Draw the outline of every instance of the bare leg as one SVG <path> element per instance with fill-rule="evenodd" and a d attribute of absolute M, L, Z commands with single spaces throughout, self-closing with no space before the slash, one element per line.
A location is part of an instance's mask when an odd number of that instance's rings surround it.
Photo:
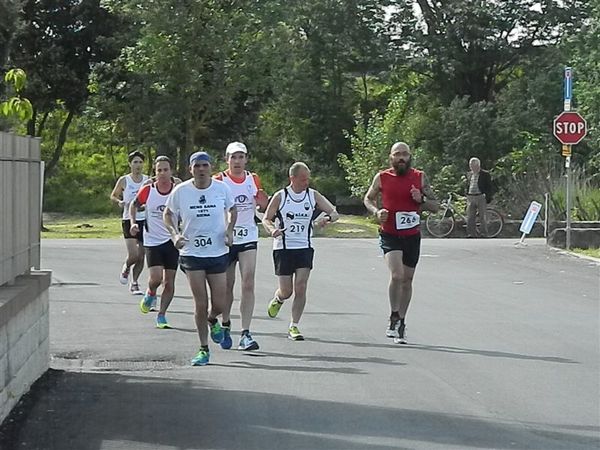
<path fill-rule="evenodd" d="M 310 273 L 310 268 L 301 268 L 296 270 L 294 280 L 294 298 L 292 308 L 292 323 L 299 323 L 306 304 L 306 299 L 307 285 Z"/>
<path fill-rule="evenodd" d="M 279 286 L 275 293 L 276 296 L 281 300 L 285 300 L 291 297 L 293 290 L 293 275 L 284 275 L 282 276 L 278 276 Z"/>
<path fill-rule="evenodd" d="M 150 291 L 155 293 L 161 284 L 163 280 L 163 274 L 164 266 L 153 266 L 148 268 L 149 274 L 148 287 Z"/>
<path fill-rule="evenodd" d="M 392 312 L 398 312 L 400 318 L 405 318 L 412 296 L 412 281 L 414 276 L 415 268 L 410 268 L 402 263 L 402 251 L 391 251 L 384 255 L 390 272 L 389 293 L 390 308 Z"/>
<path fill-rule="evenodd" d="M 206 286 L 206 276 L 205 271 L 188 271 L 186 273 L 194 301 L 195 305 L 195 321 L 201 346 L 208 346 L 208 324 L 207 320 L 208 314 L 208 298 Z"/>
<path fill-rule="evenodd" d="M 249 330 L 251 324 L 255 303 L 255 276 L 256 260 L 257 250 L 248 250 L 243 252 L 239 253 L 239 261 L 241 280 L 242 283 L 241 288 L 240 313 L 242 330 Z"/>
<path fill-rule="evenodd" d="M 236 275 L 235 271 L 236 269 L 236 264 L 234 261 L 228 268 L 226 274 L 226 292 L 224 306 L 222 314 L 222 322 L 229 322 L 231 310 L 234 298 L 234 293 L 233 293 Z"/>
<path fill-rule="evenodd" d="M 227 281 L 226 272 L 213 274 L 205 274 L 210 288 L 210 298 L 211 304 L 210 313 L 210 317 L 216 317 L 223 312 L 226 299 Z"/>
<path fill-rule="evenodd" d="M 176 270 L 165 269 L 163 276 L 163 289 L 161 295 L 160 307 L 159 314 L 165 314 L 173 298 L 174 294 L 174 285 L 176 273 Z"/>
<path fill-rule="evenodd" d="M 137 258 L 133 266 L 132 278 L 133 282 L 137 283 L 140 275 L 144 267 L 144 261 L 145 251 L 143 246 L 141 242 L 135 240 L 136 247 L 133 251 Z"/>

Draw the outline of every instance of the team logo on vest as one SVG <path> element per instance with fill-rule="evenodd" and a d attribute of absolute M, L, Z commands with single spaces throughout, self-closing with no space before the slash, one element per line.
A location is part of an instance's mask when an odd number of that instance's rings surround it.
<path fill-rule="evenodd" d="M 200 203 L 204 203 L 206 202 L 206 198 L 205 195 L 201 195 L 198 201 Z"/>
<path fill-rule="evenodd" d="M 240 194 L 242 195 L 238 195 L 235 199 L 235 202 L 240 204 L 245 203 L 248 201 L 248 196 L 244 195 L 246 194 Z"/>
<path fill-rule="evenodd" d="M 307 202 L 305 202 L 304 205 L 305 210 L 308 211 L 310 208 L 310 204 Z"/>
<path fill-rule="evenodd" d="M 291 212 L 287 212 L 286 214 L 286 218 L 292 220 L 294 219 L 295 215 Z"/>
<path fill-rule="evenodd" d="M 156 209 L 161 212 L 163 212 L 165 210 L 166 206 L 167 205 L 159 205 Z"/>

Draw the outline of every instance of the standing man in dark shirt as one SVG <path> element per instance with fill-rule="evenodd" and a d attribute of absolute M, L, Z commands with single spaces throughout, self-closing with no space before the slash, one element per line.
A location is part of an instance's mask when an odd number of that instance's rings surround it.
<path fill-rule="evenodd" d="M 481 236 L 487 236 L 486 208 L 492 197 L 492 186 L 491 177 L 488 171 L 482 170 L 480 161 L 477 157 L 472 157 L 469 162 L 470 171 L 467 174 L 467 233 L 468 237 L 477 237 L 476 226 L 476 216 L 479 215 L 480 221 L 480 230 Z"/>

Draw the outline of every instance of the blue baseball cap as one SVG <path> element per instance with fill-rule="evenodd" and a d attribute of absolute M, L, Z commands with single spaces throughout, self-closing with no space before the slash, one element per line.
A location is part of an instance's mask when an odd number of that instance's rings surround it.
<path fill-rule="evenodd" d="M 195 162 L 200 161 L 205 161 L 211 163 L 212 160 L 209 154 L 203 151 L 199 151 L 194 153 L 190 156 L 189 162 L 190 166 L 193 166 Z"/>

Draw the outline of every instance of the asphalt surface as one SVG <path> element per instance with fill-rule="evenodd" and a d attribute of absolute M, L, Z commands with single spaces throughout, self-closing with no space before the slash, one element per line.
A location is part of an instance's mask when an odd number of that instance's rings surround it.
<path fill-rule="evenodd" d="M 124 244 L 117 240 L 47 240 L 43 242 L 43 267 L 54 270 L 50 305 L 52 370 L 39 382 L 0 429 L 0 449 L 477 449 L 591 449 L 600 447 L 600 266 L 595 262 L 566 255 L 547 248 L 542 240 L 530 240 L 526 248 L 515 248 L 513 240 L 424 240 L 414 284 L 413 302 L 407 319 L 408 346 L 396 345 L 384 335 L 388 317 L 387 288 L 388 275 L 375 240 L 316 239 L 316 265 L 310 277 L 308 306 L 299 327 L 308 340 L 296 343 L 286 338 L 291 305 L 285 304 L 277 319 L 268 319 L 265 308 L 276 286 L 268 240 L 260 241 L 256 289 L 257 304 L 252 333 L 262 348 L 252 354 L 211 346 L 211 365 L 192 368 L 188 362 L 198 349 L 191 296 L 183 274 L 178 274 L 175 298 L 168 316 L 175 330 L 154 329 L 154 314 L 141 315 L 138 300 L 117 282 L 124 253 Z M 232 327 L 239 330 L 239 303 L 235 301 Z"/>

